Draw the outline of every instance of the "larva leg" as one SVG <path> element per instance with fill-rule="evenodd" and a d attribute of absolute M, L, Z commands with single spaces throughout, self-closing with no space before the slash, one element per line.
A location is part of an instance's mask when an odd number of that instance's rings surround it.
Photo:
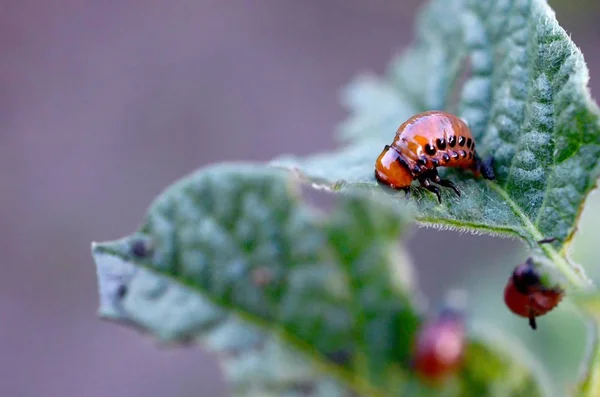
<path fill-rule="evenodd" d="M 432 192 L 437 196 L 439 204 L 440 202 L 440 205 L 442 201 L 441 198 L 441 194 L 439 189 L 435 186 L 431 185 L 431 181 L 428 178 L 424 177 L 423 178 L 419 178 L 420 185 L 426 189 Z"/>
<path fill-rule="evenodd" d="M 536 318 L 532 311 L 529 316 L 529 324 L 532 329 L 535 330 L 537 329 Z"/>
<path fill-rule="evenodd" d="M 439 183 L 438 181 L 437 183 L 442 186 L 451 188 L 456 194 L 456 195 L 460 197 L 461 195 L 460 191 L 456 185 L 452 182 L 449 180 L 443 180 L 440 179 Z"/>
<path fill-rule="evenodd" d="M 449 180 L 444 180 L 440 178 L 438 174 L 436 169 L 432 169 L 434 170 L 430 171 L 429 176 L 433 182 L 434 182 L 442 186 L 450 188 L 455 192 L 457 196 L 461 196 L 460 190 L 458 188 L 454 183 Z"/>

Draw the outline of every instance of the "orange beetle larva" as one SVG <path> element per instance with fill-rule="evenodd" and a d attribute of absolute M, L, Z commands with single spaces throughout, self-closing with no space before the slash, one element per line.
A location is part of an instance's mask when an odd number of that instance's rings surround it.
<path fill-rule="evenodd" d="M 413 368 L 422 380 L 435 383 L 442 381 L 457 372 L 463 364 L 466 339 L 465 319 L 463 313 L 450 308 L 445 308 L 435 318 L 428 321 L 417 334 L 413 354 Z"/>
<path fill-rule="evenodd" d="M 417 178 L 421 186 L 436 194 L 439 202 L 441 202 L 440 190 L 432 182 L 452 189 L 460 197 L 460 191 L 451 181 L 440 179 L 437 172 L 437 167 L 450 167 L 468 169 L 477 177 L 482 176 L 486 179 L 495 180 L 494 172 L 492 166 L 493 160 L 492 156 L 486 163 L 482 161 L 476 153 L 474 139 L 469 128 L 463 120 L 449 113 L 441 111 L 427 111 L 413 116 L 403 123 L 398 129 L 392 145 L 386 145 L 376 161 L 375 168 L 375 176 L 378 182 L 394 189 L 402 189 L 409 195 L 411 182 Z"/>
<path fill-rule="evenodd" d="M 528 258 L 525 263 L 521 264 L 516 267 L 508 281 L 504 291 L 504 300 L 506 305 L 514 314 L 528 318 L 530 327 L 535 330 L 537 328 L 536 317 L 543 315 L 555 308 L 560 302 L 564 296 L 564 290 L 558 286 L 551 287 L 543 285 L 532 258 Z M 538 241 L 541 244 L 553 242 L 555 238 Z"/>

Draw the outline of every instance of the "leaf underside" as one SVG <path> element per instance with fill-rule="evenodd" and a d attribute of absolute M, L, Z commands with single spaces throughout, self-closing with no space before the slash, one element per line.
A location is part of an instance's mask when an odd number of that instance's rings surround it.
<path fill-rule="evenodd" d="M 557 250 L 564 256 L 586 196 L 595 187 L 600 171 L 600 128 L 597 105 L 592 101 L 587 87 L 588 73 L 581 53 L 558 24 L 550 7 L 542 0 L 434 0 L 423 10 L 418 23 L 416 41 L 403 55 L 393 61 L 386 76 L 360 76 L 344 91 L 344 101 L 352 113 L 350 119 L 341 125 L 339 137 L 345 146 L 339 150 L 301 158 L 284 155 L 271 164 L 293 169 L 309 181 L 336 190 L 358 185 L 374 191 L 382 191 L 374 179 L 374 162 L 385 144 L 390 144 L 399 125 L 414 113 L 434 109 L 451 110 L 467 121 L 477 142 L 478 152 L 484 158 L 494 156 L 497 181 L 475 180 L 471 173 L 440 168 L 440 173 L 455 182 L 463 193 L 461 198 L 444 188 L 442 205 L 428 192 L 413 194 L 417 220 L 425 225 L 493 234 L 518 236 L 532 244 L 543 238 L 557 237 L 554 247 L 545 248 L 546 255 L 557 257 Z M 458 93 L 459 101 L 453 99 L 466 71 L 470 71 Z M 403 200 L 404 193 L 398 193 L 398 200 Z"/>
<path fill-rule="evenodd" d="M 500 387 L 510 391 L 529 390 L 536 396 L 537 378 L 505 351 L 487 348 L 475 338 L 470 341 L 465 367 L 454 381 L 433 388 L 417 381 L 410 365 L 413 339 L 422 322 L 423 309 L 412 300 L 419 295 L 417 288 L 406 280 L 410 264 L 396 244 L 407 220 L 395 205 L 374 204 L 372 198 L 356 193 L 339 195 L 331 213 L 323 214 L 305 204 L 293 188 L 293 176 L 282 170 L 250 164 L 226 164 L 206 168 L 178 181 L 156 198 L 138 232 L 116 241 L 93 245 L 93 254 L 97 264 L 102 316 L 153 334 L 163 341 L 186 343 L 197 341 L 218 353 L 233 393 L 237 395 L 379 396 L 409 393 L 416 396 L 445 391 L 448 395 L 477 396 L 491 395 Z"/>

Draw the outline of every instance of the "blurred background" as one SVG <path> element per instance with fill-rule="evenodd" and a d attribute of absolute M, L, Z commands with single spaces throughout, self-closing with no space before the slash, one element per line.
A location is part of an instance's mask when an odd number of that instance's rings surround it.
<path fill-rule="evenodd" d="M 347 115 L 338 103 L 338 90 L 360 71 L 383 72 L 389 60 L 412 40 L 413 17 L 422 0 L 263 0 L 251 2 L 236 0 L 84 1 L 3 0 L 0 5 L 0 258 L 0 397 L 74 396 L 149 397 L 160 396 L 227 396 L 215 358 L 200 349 L 162 348 L 133 331 L 96 318 L 97 299 L 95 270 L 90 253 L 90 242 L 116 238 L 134 231 L 153 197 L 178 177 L 209 163 L 230 160 L 268 160 L 282 153 L 302 154 L 335 148 L 331 131 Z M 527 343 L 561 339 L 566 334 L 549 325 L 552 321 L 573 324 L 569 312 L 541 319 L 538 334 L 529 333 L 526 321 L 510 315 L 502 303 L 501 288 L 515 263 L 526 255 L 517 241 L 421 229 L 412 234 L 409 244 L 424 290 L 434 302 L 448 287 L 469 287 L 488 300 L 482 312 L 495 320 L 511 322 Z M 593 94 L 600 94 L 600 35 L 598 24 L 600 5 L 592 0 L 552 0 L 558 19 L 587 57 Z M 600 200 L 596 194 L 586 213 L 575 255 L 582 263 L 593 264 L 596 225 L 600 222 Z M 425 249 L 429 246 L 471 247 L 455 256 Z M 575 361 L 581 355 L 581 347 L 565 348 Z M 573 325 L 572 333 L 582 332 L 581 326 Z"/>

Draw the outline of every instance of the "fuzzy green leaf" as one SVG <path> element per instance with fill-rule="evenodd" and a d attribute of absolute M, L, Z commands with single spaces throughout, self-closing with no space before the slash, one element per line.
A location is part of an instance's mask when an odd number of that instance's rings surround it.
<path fill-rule="evenodd" d="M 352 118 L 342 125 L 341 138 L 347 145 L 339 150 L 302 158 L 285 156 L 275 160 L 272 164 L 294 169 L 308 180 L 336 191 L 357 185 L 380 192 L 374 177 L 374 162 L 385 144 L 390 144 L 398 126 L 413 113 L 434 109 L 450 110 L 467 120 L 477 141 L 478 151 L 482 157 L 494 156 L 496 182 L 474 179 L 469 173 L 440 168 L 440 173 L 456 182 L 463 194 L 459 199 L 448 189 L 444 189 L 442 206 L 429 191 L 413 195 L 419 223 L 431 226 L 521 237 L 533 246 L 540 239 L 554 237 L 558 242 L 542 247 L 544 253 L 574 285 L 586 286 L 588 281 L 581 268 L 568 262 L 566 252 L 586 196 L 595 187 L 600 171 L 600 125 L 598 108 L 591 98 L 587 87 L 588 73 L 581 53 L 558 24 L 550 7 L 542 0 L 433 0 L 423 11 L 418 22 L 416 42 L 400 57 L 393 62 L 385 77 L 362 77 L 349 86 L 344 97 L 352 112 Z M 462 87 L 458 86 L 467 67 L 471 70 Z"/>
<path fill-rule="evenodd" d="M 413 340 L 421 324 L 421 309 L 412 299 L 420 296 L 412 280 L 410 263 L 398 245 L 398 237 L 406 226 L 406 219 L 395 203 L 383 203 L 357 193 L 336 196 L 333 210 L 326 214 L 306 205 L 295 189 L 294 178 L 287 172 L 269 167 L 250 164 L 223 164 L 200 170 L 168 187 L 152 204 L 138 231 L 117 241 L 93 244 L 92 252 L 97 264 L 101 316 L 149 332 L 165 342 L 190 343 L 196 341 L 218 353 L 233 393 L 237 395 L 384 396 L 412 391 L 416 395 L 430 389 L 416 381 L 410 365 Z M 487 348 L 474 338 L 467 352 L 465 366 L 454 383 L 440 385 L 436 392 L 465 396 L 492 396 L 498 388 L 515 392 L 527 387 L 533 396 L 538 395 L 536 377 L 524 367 L 507 350 Z M 485 370 L 483 362 L 494 364 Z"/>
<path fill-rule="evenodd" d="M 371 395 L 370 387 L 397 384 L 395 367 L 406 367 L 410 359 L 410 343 L 420 321 L 409 299 L 405 263 L 399 262 L 397 238 L 405 223 L 395 208 L 370 205 L 368 200 L 352 196 L 341 197 L 328 217 L 303 204 L 289 173 L 249 163 L 211 166 L 177 182 L 156 199 L 138 232 L 115 242 L 94 245 L 93 251 L 98 264 L 102 316 L 136 324 L 167 341 L 200 338 L 228 360 L 227 370 L 236 390 L 278 393 L 310 389 L 315 396 L 333 390 L 341 396 L 352 390 Z M 338 385 L 339 379 L 347 379 L 348 385 Z M 259 375 L 263 364 L 266 373 Z"/>

